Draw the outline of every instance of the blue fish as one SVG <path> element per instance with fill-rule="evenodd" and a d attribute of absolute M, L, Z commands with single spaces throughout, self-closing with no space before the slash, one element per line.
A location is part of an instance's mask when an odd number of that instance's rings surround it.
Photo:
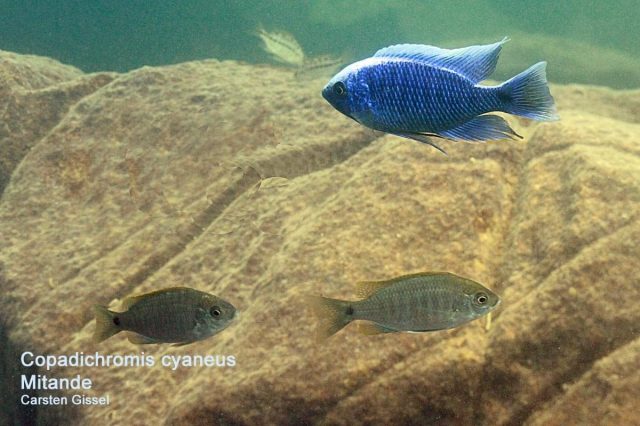
<path fill-rule="evenodd" d="M 499 111 L 541 121 L 558 120 L 553 98 L 550 94 L 546 78 L 546 62 L 540 62 L 498 86 L 480 86 L 480 82 L 488 77 L 495 69 L 502 46 L 509 39 L 505 37 L 501 42 L 456 49 L 444 49 L 428 45 L 408 44 L 394 45 L 377 51 L 374 56 L 349 65 L 333 77 L 323 89 L 322 95 L 334 108 L 363 125 L 373 129 L 426 143 L 447 154 L 429 138 L 438 137 L 456 141 L 478 142 L 520 137 L 502 117 L 487 112 Z"/>

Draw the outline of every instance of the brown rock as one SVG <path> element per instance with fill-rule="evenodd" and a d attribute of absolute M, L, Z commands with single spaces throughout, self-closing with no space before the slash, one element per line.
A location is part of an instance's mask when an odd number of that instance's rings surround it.
<path fill-rule="evenodd" d="M 638 396 L 638 373 L 631 368 L 637 348 L 638 257 L 640 182 L 638 93 L 573 86 L 552 88 L 563 120 L 539 125 L 512 119 L 527 141 L 472 144 L 443 142 L 448 158 L 428 146 L 367 130 L 337 113 L 318 95 L 322 82 L 297 82 L 288 71 L 228 62 L 204 61 L 159 68 L 145 68 L 117 77 L 77 101 L 33 147 L 13 174 L 0 203 L 0 301 L 11 344 L 51 353 L 153 354 L 158 365 L 148 368 L 91 368 L 59 370 L 49 374 L 81 374 L 94 380 L 92 395 L 110 394 L 111 407 L 74 406 L 78 422 L 116 424 L 133 419 L 144 423 L 195 424 L 392 424 L 491 424 L 544 423 L 547 415 L 577 402 L 581 395 L 606 399 L 608 411 L 593 407 L 597 419 L 635 419 L 631 394 Z M 488 332 L 481 321 L 442 333 L 362 336 L 351 326 L 319 346 L 312 341 L 316 322 L 300 299 L 306 292 L 354 299 L 354 282 L 429 270 L 448 270 L 477 280 L 496 290 L 504 300 Z M 92 343 L 91 305 L 177 284 L 212 292 L 231 301 L 242 312 L 236 324 L 209 340 L 179 348 L 163 346 L 135 347 L 119 335 L 99 345 Z M 162 368 L 162 355 L 227 354 L 238 359 L 234 368 Z M 614 371 L 618 362 L 630 371 L 607 397 L 596 382 Z M 589 417 L 589 407 L 582 408 L 578 419 Z"/>
<path fill-rule="evenodd" d="M 10 52 L 0 51 L 0 110 L 2 111 L 0 131 L 0 195 L 6 185 L 12 172 L 28 151 L 44 137 L 61 119 L 71 107 L 81 99 L 113 80 L 115 74 L 105 73 L 85 75 L 78 69 L 60 63 L 48 58 L 28 55 L 18 55 Z"/>
<path fill-rule="evenodd" d="M 563 387 L 564 395 L 550 402 L 549 406 L 535 413 L 530 420 L 531 425 L 562 425 L 566 424 L 599 425 L 625 425 L 638 423 L 637 412 L 638 390 L 640 386 L 640 377 L 637 371 L 640 364 L 640 342 L 637 338 L 628 344 L 621 347 L 602 359 L 594 363 L 593 367 L 575 382 Z"/>

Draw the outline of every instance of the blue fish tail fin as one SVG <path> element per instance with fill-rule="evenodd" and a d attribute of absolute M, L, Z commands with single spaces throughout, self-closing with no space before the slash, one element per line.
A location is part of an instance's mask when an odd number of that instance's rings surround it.
<path fill-rule="evenodd" d="M 542 121 L 553 121 L 559 119 L 554 102 L 554 100 L 550 93 L 546 76 L 546 62 L 539 62 L 497 87 L 499 97 L 503 103 L 501 111 L 535 120 Z"/>

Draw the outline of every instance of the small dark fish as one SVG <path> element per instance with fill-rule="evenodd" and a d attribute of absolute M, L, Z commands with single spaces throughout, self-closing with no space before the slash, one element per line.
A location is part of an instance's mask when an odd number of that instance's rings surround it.
<path fill-rule="evenodd" d="M 174 343 L 179 346 L 207 338 L 226 328 L 235 317 L 236 310 L 234 306 L 219 297 L 207 293 L 184 287 L 174 287 L 124 299 L 122 306 L 125 312 L 114 312 L 101 305 L 94 306 L 96 320 L 95 341 L 100 342 L 121 331 L 129 331 L 129 340 L 133 343 L 139 344 L 162 343 Z"/>
<path fill-rule="evenodd" d="M 364 334 L 372 334 L 398 332 L 425 332 L 453 328 L 478 318 L 492 311 L 500 302 L 500 297 L 477 282 L 448 273 L 418 273 L 383 281 L 359 283 L 358 294 L 364 299 L 357 301 L 345 301 L 316 296 L 308 296 L 312 308 L 324 320 L 317 336 L 321 339 L 332 335 L 354 320 L 365 320 L 371 323 L 360 324 L 359 331 Z"/>
<path fill-rule="evenodd" d="M 395 45 L 379 50 L 374 56 L 347 66 L 330 80 L 322 92 L 323 97 L 337 110 L 367 127 L 429 144 L 443 152 L 429 136 L 472 142 L 520 137 L 501 116 L 485 113 L 499 111 L 541 121 L 558 120 L 555 105 L 547 84 L 545 68 L 547 62 L 540 62 L 498 86 L 482 86 L 478 84 L 494 71 L 505 38 L 497 43 L 450 50 L 427 45 L 407 44 Z"/>

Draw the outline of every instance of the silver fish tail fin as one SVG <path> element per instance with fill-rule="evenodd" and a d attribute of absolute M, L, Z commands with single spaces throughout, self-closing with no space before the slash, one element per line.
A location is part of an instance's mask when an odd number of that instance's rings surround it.
<path fill-rule="evenodd" d="M 96 322 L 96 327 L 94 335 L 94 341 L 97 343 L 101 342 L 121 331 L 123 329 L 117 325 L 117 316 L 118 314 L 109 310 L 105 307 L 100 305 L 94 305 L 94 311 Z"/>
<path fill-rule="evenodd" d="M 320 296 L 306 296 L 307 302 L 317 316 L 321 318 L 321 323 L 316 334 L 316 341 L 322 341 L 336 333 L 348 324 L 353 320 L 353 311 L 351 302 L 327 298 Z"/>
<path fill-rule="evenodd" d="M 535 120 L 542 121 L 553 121 L 559 119 L 554 102 L 554 100 L 550 93 L 546 76 L 546 62 L 539 62 L 497 87 L 499 99 L 502 101 L 502 111 Z"/>

